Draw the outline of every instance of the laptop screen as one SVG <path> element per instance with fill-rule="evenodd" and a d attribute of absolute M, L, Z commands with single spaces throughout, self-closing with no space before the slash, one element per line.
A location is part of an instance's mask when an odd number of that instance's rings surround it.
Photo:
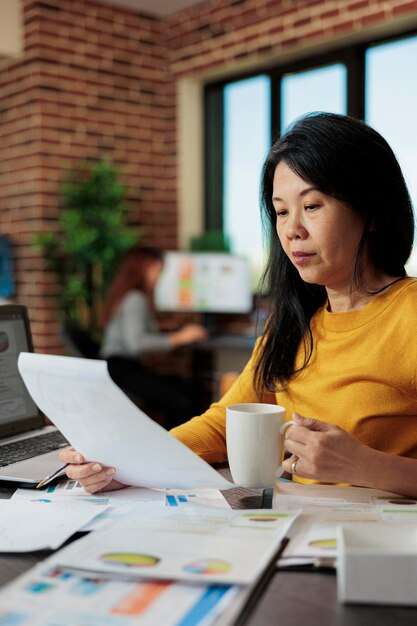
<path fill-rule="evenodd" d="M 8 436 L 43 426 L 44 422 L 38 409 L 28 392 L 20 376 L 17 366 L 17 360 L 20 352 L 33 350 L 28 318 L 26 308 L 21 305 L 2 305 L 0 309 L 0 439 Z"/>

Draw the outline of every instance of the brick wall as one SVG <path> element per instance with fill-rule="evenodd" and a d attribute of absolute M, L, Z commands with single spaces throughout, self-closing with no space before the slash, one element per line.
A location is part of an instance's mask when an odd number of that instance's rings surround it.
<path fill-rule="evenodd" d="M 405 29 L 409 18 L 416 24 L 417 0 L 212 0 L 173 15 L 166 22 L 170 69 L 176 78 L 192 74 L 205 75 L 234 68 L 245 63 L 278 63 L 281 55 L 292 53 L 303 54 L 303 49 L 324 44 L 330 49 L 336 45 L 342 37 L 359 35 L 366 29 L 386 29 L 390 22 L 402 23 L 399 28 Z"/>
<path fill-rule="evenodd" d="M 54 276 L 45 271 L 43 261 L 31 246 L 33 233 L 54 227 L 60 204 L 59 190 L 65 168 L 81 159 L 106 156 L 119 167 L 128 193 L 129 223 L 145 225 L 145 241 L 166 248 L 177 247 L 176 127 L 175 80 L 185 76 L 203 76 L 251 63 L 274 62 L 286 53 L 325 43 L 330 48 L 343 37 L 396 22 L 405 29 L 409 19 L 416 23 L 417 0 L 209 0 L 163 20 L 87 0 L 22 0 L 24 20 L 24 57 L 0 64 L 0 229 L 12 237 L 14 243 L 18 301 L 29 306 L 37 351 L 62 352 L 55 300 L 57 289 Z"/>
<path fill-rule="evenodd" d="M 43 261 L 30 244 L 36 231 L 53 228 L 60 205 L 60 185 L 66 168 L 83 159 L 105 156 L 119 168 L 127 188 L 130 224 L 144 226 L 144 242 L 171 248 L 176 246 L 176 210 L 173 168 L 173 156 L 166 151 L 168 131 L 167 104 L 167 63 L 162 24 L 159 20 L 84 0 L 23 0 L 24 50 L 23 58 L 0 66 L 0 157 L 2 165 L 0 173 L 1 231 L 10 235 L 14 244 L 17 279 L 17 301 L 29 306 L 36 348 L 40 351 L 58 352 L 62 350 L 55 301 L 57 290 L 54 276 L 44 270 Z M 169 148 L 172 152 L 172 132 Z"/>

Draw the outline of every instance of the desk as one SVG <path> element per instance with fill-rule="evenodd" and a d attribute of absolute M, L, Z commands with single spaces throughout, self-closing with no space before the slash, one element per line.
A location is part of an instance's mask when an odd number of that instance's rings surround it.
<path fill-rule="evenodd" d="M 342 605 L 337 602 L 336 579 L 335 574 L 288 572 L 276 572 L 253 612 L 248 617 L 245 626 L 367 626 L 374 624 L 381 626 L 409 626 L 415 621 L 417 613 L 416 608 L 406 608 L 379 606 Z M 51 554 L 50 550 L 22 555 L 0 555 L 0 585 L 5 584 Z M 238 488 L 223 492 L 228 501 L 233 508 L 247 508 L 260 506 L 261 494 L 260 490 L 249 490 Z M 0 497 L 7 498 L 14 492 L 12 488 L 0 487 Z M 228 470 L 220 469 L 222 474 L 228 475 Z"/>
<path fill-rule="evenodd" d="M 236 370 L 240 371 L 244 366 L 251 355 L 253 349 L 255 344 L 255 337 L 251 335 L 224 334 L 226 335 L 216 335 L 209 338 L 206 342 L 195 346 L 196 352 L 209 352 L 215 354 L 215 359 L 216 371 L 223 371 Z"/>
<path fill-rule="evenodd" d="M 193 354 L 192 359 L 193 383 L 199 391 L 199 399 L 201 397 L 200 412 L 205 411 L 210 404 L 219 399 L 219 384 L 222 374 L 229 372 L 238 372 L 242 371 L 250 357 L 255 343 L 255 335 L 233 334 L 223 334 L 210 337 L 206 343 L 192 345 Z"/>

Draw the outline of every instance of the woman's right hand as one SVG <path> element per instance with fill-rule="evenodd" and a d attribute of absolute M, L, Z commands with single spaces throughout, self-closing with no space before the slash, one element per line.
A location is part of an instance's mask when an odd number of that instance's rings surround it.
<path fill-rule="evenodd" d="M 62 462 L 69 464 L 66 470 L 67 476 L 71 479 L 77 480 L 87 492 L 91 494 L 104 491 L 120 489 L 127 486 L 114 480 L 115 468 L 106 467 L 96 462 L 86 462 L 83 456 L 76 450 L 72 447 L 62 449 L 59 456 Z"/>
<path fill-rule="evenodd" d="M 205 342 L 208 338 L 208 333 L 205 327 L 199 324 L 187 324 L 179 330 L 175 332 L 170 334 L 171 344 L 175 347 L 185 345 L 193 343 L 201 343 Z"/>

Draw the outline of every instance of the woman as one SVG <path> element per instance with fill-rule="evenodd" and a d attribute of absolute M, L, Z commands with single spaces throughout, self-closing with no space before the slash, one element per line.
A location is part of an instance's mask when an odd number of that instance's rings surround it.
<path fill-rule="evenodd" d="M 263 211 L 270 237 L 270 252 L 266 276 L 273 307 L 265 332 L 248 364 L 232 388 L 204 414 L 173 430 L 172 434 L 210 462 L 226 459 L 225 430 L 225 407 L 233 403 L 271 400 L 286 407 L 288 418 L 297 421 L 287 432 L 286 447 L 291 455 L 282 465 L 299 481 L 343 482 L 417 496 L 417 343 L 414 336 L 417 325 L 417 281 L 406 276 L 404 265 L 412 249 L 414 225 L 411 202 L 399 165 L 390 147 L 378 133 L 356 119 L 332 114 L 313 114 L 300 119 L 273 145 L 263 169 L 262 188 Z M 92 492 L 118 485 L 111 479 L 115 469 L 84 462 L 76 451 L 62 452 L 62 459 L 71 463 L 67 475 L 80 479 L 87 490 Z"/>
<path fill-rule="evenodd" d="M 124 259 L 118 272 L 110 287 L 103 311 L 104 339 L 100 354 L 102 358 L 107 359 L 110 376 L 133 399 L 144 405 L 145 410 L 162 410 L 167 419 L 167 426 L 171 427 L 192 417 L 195 413 L 192 387 L 178 376 L 164 376 L 154 373 L 141 362 L 142 356 L 150 352 L 166 352 L 173 348 L 191 343 L 205 341 L 207 334 L 203 327 L 196 324 L 188 324 L 176 332 L 166 333 L 159 331 L 153 309 L 153 297 L 156 284 L 163 267 L 163 256 L 158 250 L 148 247 L 137 247 L 129 252 Z"/>

